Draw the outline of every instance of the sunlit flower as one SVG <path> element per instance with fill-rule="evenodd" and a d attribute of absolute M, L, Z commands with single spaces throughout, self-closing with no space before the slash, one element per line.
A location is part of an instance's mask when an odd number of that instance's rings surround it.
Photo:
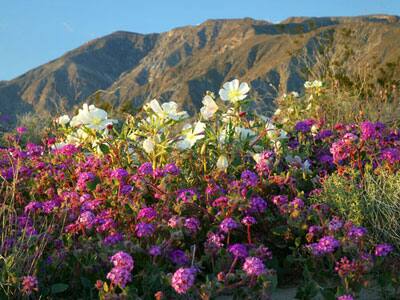
<path fill-rule="evenodd" d="M 203 139 L 205 135 L 204 136 L 204 131 L 206 126 L 205 124 L 201 122 L 197 122 L 193 129 L 192 125 L 188 124 L 184 126 L 182 130 L 183 132 L 183 140 L 182 140 L 177 143 L 177 147 L 182 150 L 188 149 L 193 147 L 194 144 L 199 140 Z"/>
<path fill-rule="evenodd" d="M 155 147 L 155 144 L 153 139 L 149 137 L 148 138 L 144 140 L 143 144 L 143 148 L 146 152 L 147 153 L 149 154 L 153 152 Z"/>
<path fill-rule="evenodd" d="M 56 119 L 57 124 L 61 125 L 65 125 L 69 123 L 70 121 L 70 117 L 68 115 L 64 115 L 59 117 Z"/>
<path fill-rule="evenodd" d="M 148 103 L 146 107 L 150 108 L 160 119 L 165 120 L 171 119 L 175 121 L 178 121 L 189 117 L 186 111 L 179 112 L 177 111 L 178 107 L 177 103 L 172 101 L 171 102 L 167 102 L 160 105 L 158 101 L 154 99 Z"/>
<path fill-rule="evenodd" d="M 229 101 L 234 103 L 242 100 L 246 98 L 248 93 L 250 89 L 249 85 L 246 83 L 240 83 L 239 85 L 239 80 L 235 79 L 233 80 L 224 84 L 222 89 L 220 89 L 219 94 L 222 100 L 225 101 Z"/>
<path fill-rule="evenodd" d="M 107 112 L 103 110 L 92 105 L 89 106 L 85 103 L 76 116 L 74 116 L 70 122 L 71 127 L 77 127 L 81 125 L 85 125 L 87 127 L 91 129 L 98 130 L 104 130 L 107 126 L 118 122 L 113 119 L 108 119 Z"/>
<path fill-rule="evenodd" d="M 203 99 L 202 104 L 203 102 L 203 106 L 200 110 L 200 112 L 202 116 L 205 120 L 208 120 L 212 118 L 214 114 L 218 111 L 218 106 L 210 95 L 206 95 Z"/>
<path fill-rule="evenodd" d="M 224 155 L 220 155 L 217 161 L 217 169 L 218 169 L 222 171 L 226 171 L 227 167 L 228 169 L 229 163 L 227 157 Z"/>

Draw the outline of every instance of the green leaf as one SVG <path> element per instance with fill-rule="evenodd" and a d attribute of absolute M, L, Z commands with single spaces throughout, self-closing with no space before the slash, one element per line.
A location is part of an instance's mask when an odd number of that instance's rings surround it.
<path fill-rule="evenodd" d="M 110 149 L 108 145 L 106 144 L 100 144 L 100 146 L 99 146 L 102 153 L 104 154 L 108 154 L 110 151 Z"/>
<path fill-rule="evenodd" d="M 61 293 L 65 291 L 69 288 L 68 284 L 60 283 L 56 283 L 58 284 L 53 284 L 51 287 L 51 292 L 52 294 L 56 294 Z"/>

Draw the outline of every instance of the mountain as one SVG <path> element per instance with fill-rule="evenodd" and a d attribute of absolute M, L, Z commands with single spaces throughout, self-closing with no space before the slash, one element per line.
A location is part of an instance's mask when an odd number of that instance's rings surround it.
<path fill-rule="evenodd" d="M 333 17 L 319 18 L 297 17 L 287 19 L 278 24 L 250 19 L 209 20 L 197 26 L 188 26 L 157 34 L 140 34 L 120 31 L 91 41 L 57 59 L 36 68 L 10 81 L 0 81 L 0 112 L 14 117 L 18 114 L 32 111 L 38 113 L 58 113 L 72 110 L 85 101 L 98 97 L 113 107 L 134 109 L 152 98 L 177 101 L 183 109 L 194 112 L 200 107 L 203 94 L 207 90 L 217 92 L 223 82 L 235 78 L 251 83 L 253 96 L 257 97 L 257 109 L 268 110 L 279 92 L 302 91 L 305 69 L 318 63 L 318 54 L 322 46 L 329 45 L 332 59 L 350 50 L 357 56 L 357 63 L 351 62 L 351 69 L 373 63 L 376 71 L 400 59 L 400 18 L 396 16 L 374 15 L 357 17 Z"/>

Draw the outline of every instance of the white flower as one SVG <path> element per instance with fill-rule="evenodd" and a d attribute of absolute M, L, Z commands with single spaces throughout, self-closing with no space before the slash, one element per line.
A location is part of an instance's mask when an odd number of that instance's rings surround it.
<path fill-rule="evenodd" d="M 242 100 L 246 98 L 248 93 L 250 89 L 249 85 L 246 83 L 240 83 L 240 86 L 239 84 L 239 80 L 235 79 L 231 81 L 224 84 L 222 89 L 220 89 L 219 94 L 222 100 L 225 101 L 237 102 Z"/>
<path fill-rule="evenodd" d="M 63 115 L 56 119 L 56 121 L 58 124 L 63 126 L 68 124 L 70 121 L 70 119 L 68 115 Z"/>
<path fill-rule="evenodd" d="M 257 164 L 261 161 L 261 154 L 260 153 L 256 153 L 252 155 L 252 156 L 254 160 Z"/>
<path fill-rule="evenodd" d="M 256 135 L 256 134 L 253 130 L 241 127 L 236 127 L 235 129 L 235 133 L 238 138 L 243 141 L 244 140 L 245 140 Z"/>
<path fill-rule="evenodd" d="M 217 111 L 218 110 L 218 106 L 210 95 L 206 95 L 203 99 L 203 101 L 202 102 L 204 106 L 200 109 L 200 112 L 202 116 L 205 120 L 208 120 L 213 117 L 213 116 Z"/>
<path fill-rule="evenodd" d="M 155 99 L 151 101 L 145 106 L 148 107 L 161 119 L 164 120 L 171 119 L 177 121 L 184 119 L 189 117 L 186 111 L 179 112 L 177 111 L 178 107 L 177 103 L 172 101 L 164 103 L 160 106 L 159 102 Z"/>
<path fill-rule="evenodd" d="M 299 98 L 299 93 L 294 91 L 292 91 L 291 94 L 294 98 Z"/>
<path fill-rule="evenodd" d="M 281 114 L 281 108 L 280 110 L 279 108 L 275 110 L 274 115 L 275 115 L 277 116 Z"/>
<path fill-rule="evenodd" d="M 323 84 L 322 81 L 316 80 L 315 80 L 311 82 L 310 81 L 306 81 L 304 84 L 304 86 L 306 89 L 315 88 L 321 88 Z"/>
<path fill-rule="evenodd" d="M 307 90 L 308 89 L 312 88 L 312 82 L 308 81 L 307 80 L 304 84 L 304 86 Z"/>
<path fill-rule="evenodd" d="M 311 132 L 314 136 L 315 135 L 317 134 L 319 129 L 317 125 L 315 123 L 311 128 Z"/>
<path fill-rule="evenodd" d="M 217 169 L 218 169 L 222 171 L 226 171 L 229 165 L 229 163 L 227 157 L 224 155 L 220 155 L 217 161 L 217 165 L 216 163 Z"/>
<path fill-rule="evenodd" d="M 233 128 L 234 132 L 233 136 L 241 141 L 245 141 L 247 139 L 255 136 L 257 134 L 252 130 L 247 128 L 241 127 L 235 127 Z M 229 133 L 227 129 L 222 129 L 218 137 L 218 140 L 220 144 L 224 144 L 228 141 L 227 140 Z"/>
<path fill-rule="evenodd" d="M 322 81 L 316 80 L 313 81 L 313 86 L 314 88 L 318 88 L 322 87 L 323 84 Z"/>
<path fill-rule="evenodd" d="M 183 140 L 182 140 L 177 143 L 177 147 L 182 150 L 188 149 L 193 147 L 194 144 L 199 140 L 204 138 L 204 132 L 206 125 L 206 124 L 201 122 L 197 122 L 193 129 L 192 125 L 188 124 L 184 126 L 182 130 L 183 132 Z"/>
<path fill-rule="evenodd" d="M 79 129 L 72 133 L 66 136 L 66 143 L 68 144 L 72 144 L 77 145 L 82 143 L 91 139 L 91 136 L 84 130 L 80 128 Z"/>
<path fill-rule="evenodd" d="M 145 141 L 144 139 L 143 146 L 143 148 L 146 152 L 147 153 L 149 154 L 153 152 L 155 147 L 155 144 L 152 138 L 148 137 Z"/>
<path fill-rule="evenodd" d="M 287 138 L 287 134 L 284 130 L 276 128 L 276 126 L 269 120 L 267 122 L 265 127 L 267 131 L 267 136 L 268 136 L 270 140 L 274 141 L 280 139 L 285 139 Z"/>
<path fill-rule="evenodd" d="M 58 150 L 62 148 L 66 145 L 68 144 L 64 142 L 59 142 L 54 144 L 51 146 L 51 149 L 56 150 Z"/>
<path fill-rule="evenodd" d="M 108 125 L 112 125 L 113 123 L 117 123 L 117 120 L 109 119 L 108 118 L 107 112 L 103 110 L 92 105 L 88 106 L 85 102 L 82 109 L 80 109 L 77 115 L 73 117 L 70 123 L 71 127 L 76 127 L 81 125 L 85 125 L 87 127 L 91 129 L 98 130 L 104 130 Z"/>

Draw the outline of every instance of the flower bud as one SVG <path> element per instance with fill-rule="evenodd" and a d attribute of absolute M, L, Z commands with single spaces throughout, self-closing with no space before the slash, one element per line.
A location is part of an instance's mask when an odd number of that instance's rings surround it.
<path fill-rule="evenodd" d="M 226 172 L 227 168 L 228 168 L 229 164 L 227 157 L 224 155 L 220 155 L 217 162 L 217 169 L 221 170 L 222 171 Z"/>

